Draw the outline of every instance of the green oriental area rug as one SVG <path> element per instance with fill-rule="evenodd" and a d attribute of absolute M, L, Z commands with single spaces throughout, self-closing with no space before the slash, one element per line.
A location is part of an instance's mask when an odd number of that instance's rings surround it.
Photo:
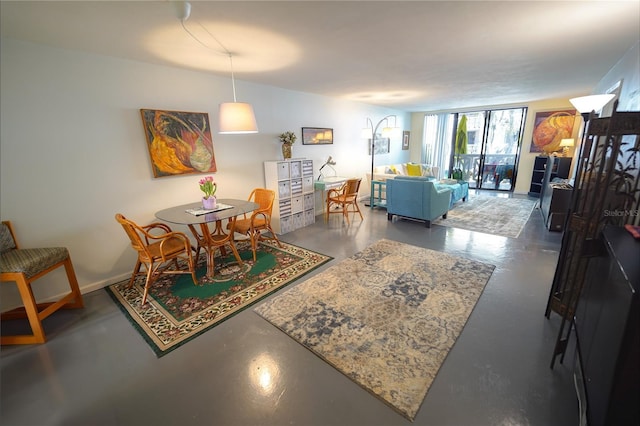
<path fill-rule="evenodd" d="M 413 420 L 439 369 L 463 328 L 495 267 L 468 259 L 383 239 L 351 257 L 266 301 L 253 310 L 261 316 L 409 419 Z"/>
<path fill-rule="evenodd" d="M 200 279 L 200 285 L 194 286 L 190 275 L 164 275 L 151 285 L 146 305 L 141 305 L 145 279 L 144 275 L 137 276 L 132 287 L 128 288 L 129 279 L 106 287 L 108 293 L 154 351 L 159 358 L 273 292 L 289 284 L 333 258 L 282 241 L 282 248 L 269 242 L 260 242 L 255 264 L 249 242 L 242 241 L 236 245 L 245 266 L 240 267 L 231 253 L 223 258 L 216 255 L 214 280 L 210 282 Z M 198 263 L 197 276 L 202 278 L 206 272 L 206 261 L 203 253 Z"/>
<path fill-rule="evenodd" d="M 470 194 L 466 202 L 457 202 L 447 215 L 446 219 L 438 218 L 433 224 L 513 238 L 517 238 L 524 228 L 538 200 L 523 198 L 508 198 L 493 196 L 474 195 Z"/>

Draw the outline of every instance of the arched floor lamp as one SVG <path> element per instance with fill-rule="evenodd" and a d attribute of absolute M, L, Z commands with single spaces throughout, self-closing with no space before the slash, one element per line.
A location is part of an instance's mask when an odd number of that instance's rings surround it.
<path fill-rule="evenodd" d="M 384 121 L 388 125 L 382 129 L 382 136 L 389 137 L 398 131 L 399 127 L 390 127 L 388 121 L 393 116 L 395 125 L 396 115 L 391 114 L 384 117 L 374 126 L 372 121 L 370 118 L 366 117 L 366 127 L 362 129 L 362 137 L 370 140 L 371 158 L 370 199 L 371 206 L 373 207 L 373 197 L 374 187 L 373 183 L 374 179 L 374 169 L 375 147 L 375 142 L 377 130 Z"/>

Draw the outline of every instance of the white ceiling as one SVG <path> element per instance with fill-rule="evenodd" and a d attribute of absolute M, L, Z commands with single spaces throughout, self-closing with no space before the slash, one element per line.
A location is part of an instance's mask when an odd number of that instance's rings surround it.
<path fill-rule="evenodd" d="M 199 41 L 194 40 L 181 26 L 175 1 L 70 1 L 2 1 L 0 6 L 2 36 L 60 47 L 133 60 L 200 70 L 229 76 L 229 59 L 220 45 L 232 52 L 236 79 L 412 111 L 427 111 L 522 102 L 589 94 L 600 79 L 640 38 L 640 1 L 360 1 L 193 1 L 185 26 Z M 242 83 L 238 82 L 239 98 Z"/>

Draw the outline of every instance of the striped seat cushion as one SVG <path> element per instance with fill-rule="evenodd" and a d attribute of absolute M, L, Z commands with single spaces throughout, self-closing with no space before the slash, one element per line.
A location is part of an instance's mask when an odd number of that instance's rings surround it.
<path fill-rule="evenodd" d="M 4 273 L 8 272 L 15 273 L 24 273 L 27 277 L 31 277 L 44 270 L 66 259 L 69 255 L 68 249 L 64 247 L 53 247 L 51 248 L 39 248 L 29 249 L 9 250 L 0 254 L 0 272 Z"/>

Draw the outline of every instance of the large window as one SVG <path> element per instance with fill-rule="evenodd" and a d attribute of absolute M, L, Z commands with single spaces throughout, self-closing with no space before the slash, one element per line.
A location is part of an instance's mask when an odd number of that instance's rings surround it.
<path fill-rule="evenodd" d="M 520 152 L 522 134 L 527 108 L 513 108 L 432 115 L 425 116 L 425 162 L 430 162 L 441 169 L 441 175 L 467 181 L 471 188 L 512 191 L 515 186 L 517 171 L 517 162 Z"/>
<path fill-rule="evenodd" d="M 452 151 L 452 146 L 449 142 L 453 134 L 455 122 L 455 117 L 450 113 L 435 115 L 427 115 L 425 118 L 425 131 L 423 155 L 422 162 L 426 164 L 437 166 L 439 169 L 439 177 L 443 177 L 448 176 Z"/>

